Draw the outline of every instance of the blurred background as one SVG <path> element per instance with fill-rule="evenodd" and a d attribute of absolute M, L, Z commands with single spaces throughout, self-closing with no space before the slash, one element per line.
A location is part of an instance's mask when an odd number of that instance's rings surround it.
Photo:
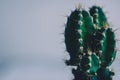
<path fill-rule="evenodd" d="M 63 33 L 65 28 L 64 24 L 66 23 L 67 19 L 66 15 L 70 15 L 71 11 L 75 9 L 75 8 L 79 3 L 83 5 L 83 7 L 87 10 L 93 5 L 98 5 L 102 7 L 106 13 L 111 26 L 115 31 L 115 29 L 119 29 L 120 24 L 119 20 L 120 18 L 119 13 L 120 15 L 120 8 L 119 10 L 120 4 L 119 6 L 120 2 L 119 0 L 69 0 L 0 0 L 0 80 L 71 80 L 73 79 L 73 75 L 71 73 L 71 68 L 65 65 L 64 62 L 65 58 L 67 58 L 68 54 L 65 50 L 64 37 Z M 120 67 L 119 69 L 120 63 L 120 50 L 119 45 L 120 43 L 118 42 L 117 43 L 117 50 L 118 50 L 116 59 L 112 65 L 111 67 L 116 74 L 115 75 L 113 80 L 120 80 Z M 120 30 L 118 30 L 114 33 L 116 33 L 116 37 L 117 41 L 120 41 L 119 33 L 120 35 Z"/>

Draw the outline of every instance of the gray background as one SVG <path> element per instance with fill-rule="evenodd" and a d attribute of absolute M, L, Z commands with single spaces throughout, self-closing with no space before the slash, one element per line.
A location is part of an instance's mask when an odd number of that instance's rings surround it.
<path fill-rule="evenodd" d="M 71 68 L 67 66 L 64 64 L 64 60 L 67 58 L 68 54 L 65 50 L 64 37 L 61 33 L 65 32 L 64 31 L 64 23 L 65 25 L 67 19 L 65 16 L 70 14 L 71 10 L 74 10 L 76 5 L 80 4 L 81 3 L 86 10 L 93 5 L 98 5 L 102 6 L 107 15 L 110 26 L 114 29 L 118 29 L 120 25 L 119 18 L 120 20 L 120 8 L 119 10 L 120 4 L 120 0 L 0 0 L 0 80 L 70 80 L 74 77 L 73 76 L 70 71 Z M 115 61 L 112 65 L 111 67 L 116 73 L 115 77 L 114 75 L 114 80 L 120 80 L 120 67 L 119 69 L 120 64 L 119 59 L 120 61 L 119 46 L 120 42 L 117 42 L 117 49 L 118 51 L 117 56 Z M 118 40 L 120 39 L 119 34 L 120 34 L 119 30 L 115 32 L 116 34 L 116 39 Z"/>

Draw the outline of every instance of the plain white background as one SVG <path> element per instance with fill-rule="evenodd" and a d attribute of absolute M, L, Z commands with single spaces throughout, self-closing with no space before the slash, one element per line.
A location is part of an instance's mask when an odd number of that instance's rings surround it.
<path fill-rule="evenodd" d="M 64 64 L 64 60 L 67 56 L 67 52 L 65 52 L 64 35 L 60 34 L 64 32 L 64 23 L 65 25 L 67 19 L 65 16 L 70 14 L 71 10 L 74 10 L 75 8 L 79 3 L 83 5 L 83 7 L 87 10 L 93 5 L 99 5 L 103 8 L 107 15 L 110 25 L 113 29 L 117 29 L 119 28 L 120 24 L 119 20 L 120 18 L 119 13 L 120 15 L 120 8 L 119 10 L 120 4 L 119 6 L 120 2 L 119 0 L 67 0 L 0 0 L 0 80 L 70 80 L 74 77 L 71 73 L 70 67 L 69 67 Z M 115 71 L 116 75 L 115 75 L 113 80 L 119 80 L 120 78 L 120 67 L 119 69 L 120 64 L 119 59 L 120 61 L 119 46 L 120 42 L 117 42 L 117 48 L 118 50 L 116 59 L 112 65 L 111 68 Z M 120 33 L 118 29 L 116 32 L 116 39 L 118 40 L 120 39 L 119 35 Z"/>

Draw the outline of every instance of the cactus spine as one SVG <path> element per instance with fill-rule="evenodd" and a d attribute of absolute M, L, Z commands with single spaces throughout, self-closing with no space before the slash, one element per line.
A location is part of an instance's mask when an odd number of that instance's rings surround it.
<path fill-rule="evenodd" d="M 107 68 L 112 64 L 113 60 L 114 61 L 116 54 L 115 46 L 116 47 L 115 35 L 111 28 L 109 28 L 109 23 L 108 25 L 107 19 L 101 7 L 97 6 L 93 6 L 89 11 L 83 10 L 85 9 L 79 8 L 75 9 L 70 15 L 67 20 L 67 23 L 65 29 L 65 40 L 66 48 L 70 56 L 70 60 L 66 60 L 66 64 L 70 66 L 75 66 L 78 68 L 76 69 L 72 68 L 72 72 L 74 76 L 74 79 L 72 80 L 112 80 L 112 77 L 111 77 L 114 73 Z"/>

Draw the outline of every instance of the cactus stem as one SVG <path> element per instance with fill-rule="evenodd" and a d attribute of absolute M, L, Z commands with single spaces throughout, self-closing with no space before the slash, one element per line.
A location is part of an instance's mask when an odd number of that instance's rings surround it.
<path fill-rule="evenodd" d="M 70 16 L 66 16 L 68 17 L 67 20 L 68 20 L 66 24 L 65 25 L 65 33 L 61 33 L 65 35 L 65 42 L 67 51 L 68 51 L 70 56 L 69 60 L 66 60 L 66 64 L 69 66 L 74 66 L 77 68 L 73 68 L 72 71 L 74 78 L 73 80 L 112 80 L 111 76 L 114 74 L 110 69 L 108 69 L 109 67 L 115 59 L 116 55 L 116 51 L 118 51 L 118 49 L 116 49 L 116 41 L 120 41 L 120 40 L 116 39 L 115 38 L 115 34 L 114 32 L 119 29 L 111 30 L 113 29 L 108 27 L 110 26 L 107 20 L 107 18 L 103 11 L 101 7 L 97 6 L 93 6 L 89 11 L 87 11 L 81 7 L 80 3 L 77 8 L 75 9 L 76 10 L 71 12 Z"/>

